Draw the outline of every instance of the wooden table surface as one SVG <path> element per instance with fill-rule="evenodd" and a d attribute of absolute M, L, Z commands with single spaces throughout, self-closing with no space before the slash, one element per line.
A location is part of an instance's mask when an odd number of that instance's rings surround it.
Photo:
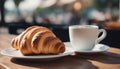
<path fill-rule="evenodd" d="M 100 53 L 88 54 L 83 54 L 77 53 L 76 55 L 72 56 L 68 56 L 62 57 L 58 59 L 49 61 L 43 61 L 39 60 L 35 61 L 26 60 L 16 59 L 6 56 L 4 56 L 0 54 L 0 69 L 120 69 L 120 49 L 116 48 L 110 48 L 108 51 Z M 0 34 L 0 50 L 4 49 L 11 46 L 10 44 L 11 40 L 11 39 L 15 37 L 15 35 L 4 34 Z"/>
<path fill-rule="evenodd" d="M 108 22 L 104 24 L 104 28 L 107 29 L 120 29 L 120 22 Z"/>

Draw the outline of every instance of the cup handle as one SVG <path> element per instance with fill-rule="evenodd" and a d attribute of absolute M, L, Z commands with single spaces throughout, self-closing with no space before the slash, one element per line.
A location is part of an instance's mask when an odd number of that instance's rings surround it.
<path fill-rule="evenodd" d="M 106 36 L 107 34 L 106 30 L 102 29 L 99 30 L 99 34 L 102 33 L 102 35 L 97 39 L 97 43 L 98 43 L 103 40 Z"/>

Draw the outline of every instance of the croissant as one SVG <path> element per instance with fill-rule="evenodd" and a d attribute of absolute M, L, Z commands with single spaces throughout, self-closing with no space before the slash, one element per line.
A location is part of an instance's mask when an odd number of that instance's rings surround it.
<path fill-rule="evenodd" d="M 32 26 L 28 28 L 22 33 L 15 38 L 13 38 L 13 40 L 11 42 L 12 47 L 16 49 L 16 50 L 20 50 L 20 52 L 24 55 L 28 55 L 35 54 L 33 55 L 37 54 L 35 55 L 40 54 L 56 54 L 63 53 L 65 50 L 65 46 L 63 42 L 58 38 L 57 38 L 53 32 L 47 28 L 46 27 L 38 26 Z"/>

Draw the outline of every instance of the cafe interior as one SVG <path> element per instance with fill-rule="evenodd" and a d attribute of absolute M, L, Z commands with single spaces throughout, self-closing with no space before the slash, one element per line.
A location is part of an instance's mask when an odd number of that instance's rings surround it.
<path fill-rule="evenodd" d="M 119 0 L 0 0 L 0 69 L 120 69 L 120 4 Z M 99 33 L 100 28 L 101 30 L 105 32 L 99 34 Z M 80 30 L 74 33 L 70 32 L 71 31 L 77 31 L 75 30 Z M 72 36 L 73 33 L 76 36 Z M 84 28 L 79 28 L 81 27 L 86 27 Z M 97 34 L 96 32 L 97 29 Z M 107 31 L 107 36 L 106 34 Z M 105 37 L 104 39 L 102 38 Z M 72 44 L 73 41 L 73 45 Z"/>
<path fill-rule="evenodd" d="M 34 25 L 39 26 L 43 26 L 48 28 L 52 30 L 55 34 L 58 37 L 64 42 L 68 42 L 70 41 L 69 36 L 69 29 L 68 27 L 72 25 L 96 25 L 100 27 L 98 28 L 102 28 L 106 30 L 107 32 L 107 37 L 102 41 L 100 42 L 110 46 L 120 48 L 120 23 L 119 4 L 119 0 L 1 0 L 0 3 L 0 34 L 6 34 L 17 35 L 21 33 L 27 28 Z"/>

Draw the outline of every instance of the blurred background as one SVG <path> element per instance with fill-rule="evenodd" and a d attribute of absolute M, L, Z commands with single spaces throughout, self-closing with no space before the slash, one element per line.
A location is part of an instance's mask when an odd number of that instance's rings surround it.
<path fill-rule="evenodd" d="M 68 28 L 71 25 L 97 25 L 101 28 L 103 28 L 107 30 L 108 35 L 105 40 L 101 42 L 112 46 L 119 47 L 120 47 L 120 13 L 119 8 L 120 4 L 119 0 L 0 0 L 0 34 L 13 34 L 17 35 L 24 31 L 27 27 L 34 25 L 43 26 L 47 27 L 53 31 L 62 41 L 69 41 Z"/>

